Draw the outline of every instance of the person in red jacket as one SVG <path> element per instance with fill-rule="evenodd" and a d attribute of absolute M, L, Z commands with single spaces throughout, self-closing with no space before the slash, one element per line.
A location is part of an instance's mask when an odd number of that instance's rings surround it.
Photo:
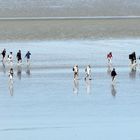
<path fill-rule="evenodd" d="M 111 64 L 112 63 L 112 59 L 113 57 L 112 52 L 111 52 L 107 54 L 108 63 Z"/>

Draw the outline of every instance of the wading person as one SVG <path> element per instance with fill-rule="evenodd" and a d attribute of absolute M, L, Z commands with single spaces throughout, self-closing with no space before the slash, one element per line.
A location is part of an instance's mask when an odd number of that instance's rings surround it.
<path fill-rule="evenodd" d="M 6 49 L 4 49 L 1 54 L 2 54 L 2 60 L 4 61 L 6 54 Z"/>
<path fill-rule="evenodd" d="M 22 60 L 21 51 L 20 49 L 17 53 L 17 61 L 18 63 L 22 63 Z"/>
<path fill-rule="evenodd" d="M 10 54 L 8 56 L 8 61 L 12 66 L 13 62 L 13 53 L 11 51 Z"/>
<path fill-rule="evenodd" d="M 112 82 L 116 81 L 115 80 L 115 78 L 117 74 L 115 70 L 115 68 L 113 68 L 113 70 L 111 72 Z"/>
<path fill-rule="evenodd" d="M 134 52 L 130 54 L 129 57 L 129 58 L 131 62 L 131 64 L 134 64 L 136 61 L 136 53 Z"/>
<path fill-rule="evenodd" d="M 25 56 L 26 60 L 27 58 L 27 63 L 31 62 L 30 61 L 30 57 L 31 55 L 30 51 L 28 51 Z"/>
<path fill-rule="evenodd" d="M 89 64 L 85 69 L 85 81 L 88 77 L 89 80 L 91 80 L 91 66 Z"/>
<path fill-rule="evenodd" d="M 108 64 L 111 65 L 112 63 L 112 59 L 113 57 L 112 52 L 109 52 L 107 55 Z"/>
<path fill-rule="evenodd" d="M 132 69 L 136 70 L 137 63 L 136 62 L 136 53 L 134 52 L 130 54 L 129 57 L 131 65 L 130 63 L 130 65 Z"/>
<path fill-rule="evenodd" d="M 74 80 L 77 80 L 78 78 L 78 71 L 79 73 L 78 65 L 75 65 L 73 68 L 74 76 Z"/>

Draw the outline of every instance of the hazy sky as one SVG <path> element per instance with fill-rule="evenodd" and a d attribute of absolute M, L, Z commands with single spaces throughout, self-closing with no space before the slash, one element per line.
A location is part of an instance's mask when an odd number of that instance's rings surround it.
<path fill-rule="evenodd" d="M 59 17 L 66 16 L 134 16 L 140 16 L 140 0 L 0 0 L 0 17 L 15 17 L 20 16 L 18 17 L 39 16 L 48 17 L 57 16 L 61 16 Z"/>

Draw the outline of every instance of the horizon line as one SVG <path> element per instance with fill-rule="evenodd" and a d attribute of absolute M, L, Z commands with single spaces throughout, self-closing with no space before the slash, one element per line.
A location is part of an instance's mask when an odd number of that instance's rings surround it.
<path fill-rule="evenodd" d="M 82 16 L 80 17 L 74 16 L 72 17 L 0 17 L 0 20 L 75 20 L 78 19 L 76 20 L 81 19 L 140 19 L 140 16 Z"/>

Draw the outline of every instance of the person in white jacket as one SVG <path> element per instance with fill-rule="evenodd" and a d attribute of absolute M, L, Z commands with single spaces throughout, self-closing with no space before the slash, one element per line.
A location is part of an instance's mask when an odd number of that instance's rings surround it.
<path fill-rule="evenodd" d="M 73 69 L 74 75 L 74 80 L 77 80 L 78 78 L 79 72 L 78 65 L 74 65 Z"/>
<path fill-rule="evenodd" d="M 85 81 L 88 77 L 89 80 L 91 80 L 91 67 L 92 66 L 88 65 L 87 66 L 85 69 Z"/>

